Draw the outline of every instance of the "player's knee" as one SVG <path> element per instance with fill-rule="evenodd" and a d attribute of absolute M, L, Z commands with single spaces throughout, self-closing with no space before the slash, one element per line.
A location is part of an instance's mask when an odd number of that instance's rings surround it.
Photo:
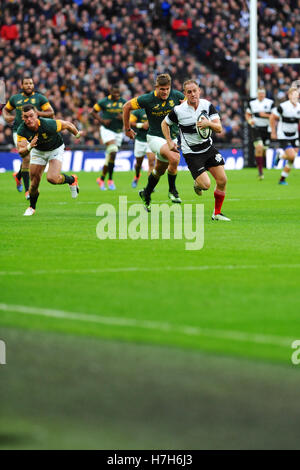
<path fill-rule="evenodd" d="M 209 189 L 211 185 L 210 179 L 209 178 L 204 180 L 205 179 L 198 179 L 198 177 L 195 181 L 194 185 L 196 186 L 194 187 L 205 191 Z"/>
<path fill-rule="evenodd" d="M 228 176 L 224 175 L 223 176 L 216 178 L 216 182 L 219 187 L 225 187 L 227 183 L 227 177 Z"/>

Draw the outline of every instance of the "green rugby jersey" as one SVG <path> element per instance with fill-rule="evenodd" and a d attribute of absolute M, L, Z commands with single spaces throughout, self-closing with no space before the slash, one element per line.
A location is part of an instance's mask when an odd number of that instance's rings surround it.
<path fill-rule="evenodd" d="M 166 101 L 159 98 L 158 99 L 156 90 L 149 93 L 140 96 L 131 100 L 131 105 L 133 110 L 141 108 L 145 109 L 149 123 L 149 128 L 147 132 L 148 134 L 165 138 L 162 132 L 161 127 L 161 123 L 165 117 L 174 107 L 174 106 L 179 105 L 181 100 L 184 100 L 184 94 L 176 90 L 171 90 L 169 96 Z M 172 139 L 176 137 L 178 133 L 178 125 L 173 125 L 170 129 Z"/>
<path fill-rule="evenodd" d="M 37 131 L 32 131 L 22 122 L 18 128 L 17 133 L 17 141 L 28 140 L 29 144 L 36 134 L 38 134 L 38 139 L 36 149 L 42 151 L 50 151 L 54 150 L 64 144 L 62 137 L 60 132 L 62 128 L 62 124 L 60 120 L 56 120 L 48 118 L 39 118 L 39 126 Z"/>
<path fill-rule="evenodd" d="M 146 113 L 144 109 L 138 109 L 136 110 L 131 112 L 130 118 L 130 122 L 136 122 L 143 123 L 147 121 L 147 117 Z M 148 130 L 143 129 L 143 128 L 138 129 L 140 128 L 135 127 L 134 129 L 136 133 L 135 139 L 142 142 L 147 142 L 146 138 Z"/>
<path fill-rule="evenodd" d="M 37 92 L 33 92 L 30 96 L 22 92 L 17 94 L 11 96 L 11 97 L 6 104 L 7 109 L 10 110 L 16 109 L 16 114 L 13 126 L 13 132 L 17 131 L 19 125 L 23 122 L 22 117 L 22 107 L 27 104 L 31 104 L 36 107 L 38 111 L 46 111 L 50 106 L 48 99 L 43 95 Z"/>
<path fill-rule="evenodd" d="M 113 100 L 111 95 L 100 100 L 94 105 L 93 109 L 97 112 L 101 112 L 101 117 L 104 119 L 110 119 L 111 121 L 110 125 L 106 128 L 114 132 L 119 133 L 123 131 L 123 123 L 122 118 L 118 120 L 117 116 L 119 113 L 122 117 L 123 110 L 123 106 L 126 101 L 122 98 L 116 101 Z"/>

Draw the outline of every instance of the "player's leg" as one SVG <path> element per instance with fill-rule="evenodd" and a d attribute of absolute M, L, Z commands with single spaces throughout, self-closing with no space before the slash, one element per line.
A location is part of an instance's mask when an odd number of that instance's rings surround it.
<path fill-rule="evenodd" d="M 180 198 L 176 187 L 177 169 L 180 159 L 180 154 L 169 149 L 168 145 L 164 144 L 160 150 L 160 154 L 169 161 L 168 172 L 169 193 L 168 195 L 172 202 L 176 203 L 180 203 L 182 202 Z"/>
<path fill-rule="evenodd" d="M 209 170 L 216 182 L 216 187 L 214 193 L 215 202 L 215 206 L 214 211 L 212 217 L 213 220 L 217 220 L 230 221 L 230 219 L 225 216 L 221 212 L 222 207 L 225 197 L 226 190 L 227 178 L 223 164 L 218 166 L 214 166 L 209 168 Z"/>
<path fill-rule="evenodd" d="M 16 183 L 16 188 L 18 192 L 22 192 L 23 191 L 22 176 L 22 160 L 21 163 L 20 168 L 18 172 L 13 173 L 13 177 Z M 16 148 L 17 148 L 17 132 L 13 132 L 13 141 Z"/>
<path fill-rule="evenodd" d="M 139 194 L 144 203 L 145 207 L 148 212 L 150 212 L 151 195 L 159 181 L 160 177 L 164 174 L 168 167 L 169 163 L 167 162 L 161 161 L 159 155 L 158 158 L 156 162 L 155 167 L 151 174 L 149 175 L 148 180 L 147 186 L 142 190 L 139 191 Z"/>
<path fill-rule="evenodd" d="M 139 178 L 140 180 L 140 176 L 143 160 L 144 160 L 144 156 L 140 157 L 136 157 L 136 159 L 134 167 L 135 171 L 135 175 L 133 180 L 131 184 L 132 186 L 132 188 L 136 188 L 138 184 Z"/>
<path fill-rule="evenodd" d="M 287 185 L 288 184 L 286 180 L 289 174 L 291 169 L 293 166 L 293 164 L 298 152 L 298 148 L 294 148 L 290 146 L 286 148 L 285 148 L 284 152 L 285 158 L 287 161 L 281 173 L 281 178 L 280 176 L 279 184 L 283 185 Z"/>
<path fill-rule="evenodd" d="M 263 173 L 264 153 L 264 147 L 263 140 L 259 139 L 258 139 L 254 141 L 254 145 L 255 157 L 257 165 L 258 171 L 258 175 L 259 179 L 263 180 Z"/>
<path fill-rule="evenodd" d="M 153 170 L 154 170 L 156 161 L 155 154 L 152 152 L 150 151 L 146 153 L 148 160 L 148 175 L 150 175 Z"/>
<path fill-rule="evenodd" d="M 78 178 L 75 174 L 70 176 L 61 172 L 62 164 L 62 159 L 53 158 L 49 160 L 49 166 L 47 174 L 47 180 L 50 184 L 57 185 L 68 184 L 70 189 L 72 198 L 77 198 L 79 191 L 78 182 Z"/>
<path fill-rule="evenodd" d="M 46 164 L 32 164 L 31 162 L 30 167 L 30 182 L 29 195 L 30 205 L 26 210 L 24 214 L 24 216 L 30 216 L 34 214 L 35 213 L 37 201 L 39 196 L 39 192 L 38 189 Z"/>
<path fill-rule="evenodd" d="M 22 160 L 21 174 L 23 179 L 25 191 L 25 198 L 28 199 L 29 199 L 29 195 L 30 177 L 29 173 L 30 159 L 30 154 L 27 154 Z"/>

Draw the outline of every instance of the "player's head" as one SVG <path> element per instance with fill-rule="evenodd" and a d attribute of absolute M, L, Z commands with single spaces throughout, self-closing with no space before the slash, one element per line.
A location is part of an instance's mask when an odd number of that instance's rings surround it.
<path fill-rule="evenodd" d="M 194 105 L 199 103 L 200 95 L 200 90 L 198 82 L 195 80 L 191 79 L 184 82 L 183 87 L 185 96 L 189 105 Z"/>
<path fill-rule="evenodd" d="M 171 78 L 169 74 L 161 74 L 157 76 L 155 84 L 156 92 L 157 96 L 162 99 L 165 100 L 167 99 L 170 93 L 171 89 Z"/>
<path fill-rule="evenodd" d="M 36 124 L 36 123 L 38 120 L 38 116 L 36 108 L 31 104 L 27 104 L 22 107 L 22 118 L 24 121 L 27 127 L 31 129 L 31 128 L 35 128 Z"/>
<path fill-rule="evenodd" d="M 120 99 L 120 89 L 118 85 L 113 85 L 111 89 L 111 95 L 113 100 L 116 101 Z"/>
<path fill-rule="evenodd" d="M 266 96 L 266 90 L 263 88 L 258 88 L 257 92 L 257 96 L 258 100 L 262 101 Z"/>
<path fill-rule="evenodd" d="M 32 78 L 30 77 L 23 77 L 22 82 L 22 88 L 23 92 L 27 95 L 29 95 L 33 92 L 34 88 L 34 83 Z"/>
<path fill-rule="evenodd" d="M 294 104 L 296 104 L 298 102 L 299 98 L 299 92 L 297 88 L 295 87 L 291 87 L 288 91 L 288 97 L 290 101 Z"/>

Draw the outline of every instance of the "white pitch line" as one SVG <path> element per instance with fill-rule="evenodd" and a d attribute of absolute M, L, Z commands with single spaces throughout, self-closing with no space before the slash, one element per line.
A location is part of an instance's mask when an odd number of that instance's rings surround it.
<path fill-rule="evenodd" d="M 122 327 L 161 331 L 169 333 L 177 333 L 187 336 L 200 336 L 258 344 L 269 344 L 274 346 L 289 347 L 293 339 L 279 336 L 250 333 L 245 332 L 203 328 L 193 326 L 181 325 L 176 325 L 166 322 L 144 321 L 134 319 L 117 317 L 105 317 L 92 314 L 73 312 L 69 312 L 61 310 L 48 309 L 1 303 L 0 310 L 6 312 L 12 312 L 27 315 L 33 315 L 67 320 Z"/>
<path fill-rule="evenodd" d="M 22 271 L 0 271 L 0 276 L 10 276 L 33 275 L 64 274 L 93 274 L 131 272 L 149 272 L 172 271 L 199 271 L 222 270 L 228 270 L 233 271 L 237 270 L 274 269 L 300 269 L 300 264 L 272 264 L 270 265 L 211 265 L 189 266 L 175 266 L 147 267 L 123 267 L 109 268 L 69 269 L 44 270 Z"/>

